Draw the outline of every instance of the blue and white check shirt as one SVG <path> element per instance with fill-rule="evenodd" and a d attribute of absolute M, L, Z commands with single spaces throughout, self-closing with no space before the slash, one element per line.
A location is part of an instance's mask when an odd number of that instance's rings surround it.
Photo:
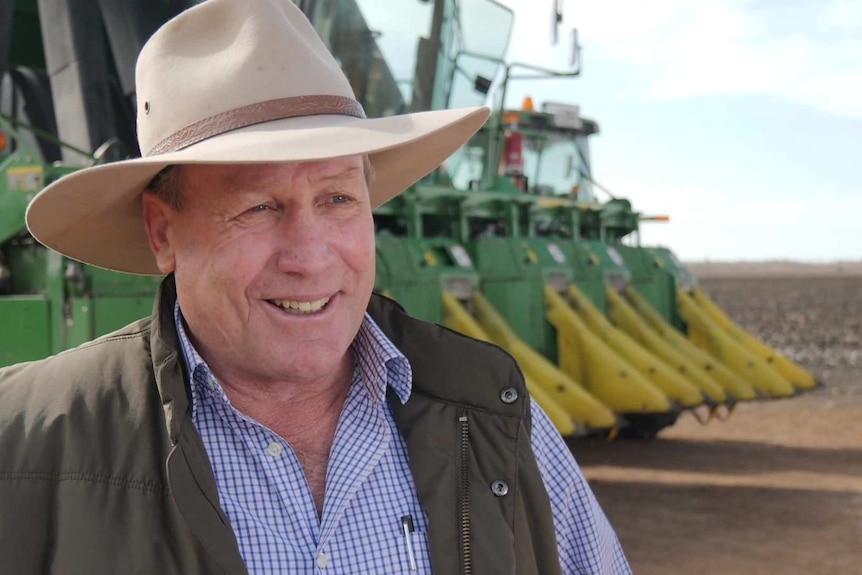
<path fill-rule="evenodd" d="M 385 396 L 389 386 L 403 404 L 411 394 L 412 376 L 410 364 L 367 314 L 352 347 L 357 364 L 335 434 L 327 470 L 324 507 L 320 519 L 300 463 L 289 444 L 267 428 L 236 410 L 186 335 L 178 304 L 174 316 L 190 378 L 192 418 L 212 463 L 220 501 L 238 541 L 239 549 L 250 574 L 431 574 L 426 517 L 418 500 L 408 462 L 407 448 L 397 428 Z M 614 533 L 564 442 L 543 411 L 532 403 L 532 445 L 551 503 L 563 574 L 630 575 L 630 570 Z M 401 520 L 404 515 L 412 515 L 415 531 L 411 538 L 417 571 L 412 571 Z"/>

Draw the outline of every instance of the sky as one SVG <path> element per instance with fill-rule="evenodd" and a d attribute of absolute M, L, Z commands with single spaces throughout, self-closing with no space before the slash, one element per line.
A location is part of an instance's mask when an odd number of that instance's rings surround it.
<path fill-rule="evenodd" d="M 787 259 L 814 262 L 862 259 L 862 183 L 856 173 L 862 162 L 862 1 L 838 0 L 563 0 L 565 27 L 577 27 L 582 48 L 582 73 L 576 78 L 516 82 L 509 87 L 508 103 L 517 107 L 525 94 L 537 101 L 561 101 L 579 104 L 582 115 L 597 120 L 602 131 L 591 138 L 593 178 L 618 196 L 630 198 L 636 210 L 652 215 L 670 215 L 670 223 L 643 223 L 641 243 L 666 245 L 684 260 L 748 260 Z M 539 64 L 550 62 L 550 0 L 502 0 L 517 14 L 508 59 Z"/>

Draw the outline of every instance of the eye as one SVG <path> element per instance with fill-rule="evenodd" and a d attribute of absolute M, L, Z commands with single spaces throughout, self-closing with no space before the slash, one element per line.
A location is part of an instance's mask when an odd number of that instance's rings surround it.
<path fill-rule="evenodd" d="M 247 213 L 260 213 L 274 209 L 270 206 L 265 204 L 261 204 L 253 207 L 248 210 L 247 209 Z"/>
<path fill-rule="evenodd" d="M 351 198 L 349 196 L 342 194 L 337 194 L 330 197 L 330 202 L 336 204 L 344 204 L 350 202 Z"/>

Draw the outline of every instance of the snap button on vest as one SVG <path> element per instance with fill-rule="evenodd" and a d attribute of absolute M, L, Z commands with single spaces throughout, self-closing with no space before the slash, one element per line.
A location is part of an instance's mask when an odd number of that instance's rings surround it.
<path fill-rule="evenodd" d="M 494 495 L 498 497 L 502 497 L 507 495 L 509 489 L 508 485 L 505 481 L 501 480 L 496 480 L 491 483 L 491 489 Z"/>
<path fill-rule="evenodd" d="M 518 398 L 518 391 L 514 388 L 510 387 L 502 390 L 500 394 L 500 398 L 503 403 L 507 404 L 511 404 L 515 402 Z"/>

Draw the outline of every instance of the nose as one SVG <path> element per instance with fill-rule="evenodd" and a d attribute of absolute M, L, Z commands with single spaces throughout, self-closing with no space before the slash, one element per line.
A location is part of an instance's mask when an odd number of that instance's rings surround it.
<path fill-rule="evenodd" d="M 327 269 L 331 265 L 332 252 L 329 246 L 330 235 L 326 222 L 315 214 L 313 210 L 296 209 L 285 211 L 276 230 L 278 248 L 276 252 L 278 271 L 282 273 L 301 275 L 313 275 Z"/>

